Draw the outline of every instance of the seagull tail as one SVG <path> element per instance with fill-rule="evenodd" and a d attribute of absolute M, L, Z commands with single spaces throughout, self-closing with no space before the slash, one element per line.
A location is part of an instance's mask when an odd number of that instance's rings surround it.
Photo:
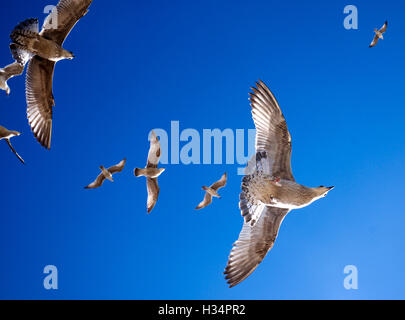
<path fill-rule="evenodd" d="M 146 171 L 145 173 L 145 169 L 141 169 L 137 168 L 134 170 L 134 175 L 137 177 L 145 175 Z"/>

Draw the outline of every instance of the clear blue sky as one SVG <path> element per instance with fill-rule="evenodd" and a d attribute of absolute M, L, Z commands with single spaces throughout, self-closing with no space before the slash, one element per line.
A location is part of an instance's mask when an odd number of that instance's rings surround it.
<path fill-rule="evenodd" d="M 76 60 L 57 63 L 54 81 L 55 101 L 52 151 L 45 151 L 33 138 L 26 119 L 23 77 L 10 79 L 11 97 L 0 91 L 0 124 L 23 133 L 11 142 L 28 163 L 22 167 L 3 141 L 0 145 L 2 174 L 0 189 L 0 298 L 79 299 L 370 299 L 405 298 L 404 213 L 404 94 L 405 4 L 397 0 L 377 1 L 216 1 L 116 1 L 94 0 L 88 15 L 77 24 L 64 46 L 75 53 Z M 238 205 L 241 177 L 236 174 L 238 165 L 166 165 L 167 171 L 160 177 L 161 194 L 157 205 L 149 217 L 146 213 L 146 188 L 144 179 L 135 179 L 132 169 L 145 164 L 148 147 L 147 134 L 153 128 L 170 129 L 170 121 L 180 121 L 180 129 L 253 129 L 248 100 L 249 87 L 260 77 L 276 94 L 284 113 L 293 139 L 292 167 L 297 181 L 307 186 L 336 185 L 328 197 L 304 209 L 291 213 L 283 223 L 275 247 L 249 279 L 229 290 L 222 275 L 232 244 L 238 237 L 242 223 Z M 0 60 L 2 65 L 10 64 L 9 33 L 18 22 L 31 17 L 44 19 L 43 8 L 53 1 L 33 0 L 15 0 L 1 3 L 0 38 Z M 222 197 L 200 213 L 193 210 L 203 196 L 201 186 L 216 181 L 226 170 L 230 176 L 228 186 L 221 191 Z M 125 170 L 115 177 L 115 183 L 106 182 L 101 189 L 89 191 L 82 189 L 99 174 L 98 165 L 110 166 L 125 157 L 129 158 Z M 46 291 L 42 284 L 44 266 L 53 264 L 59 269 L 59 291 Z M 346 291 L 343 286 L 345 265 L 356 265 L 359 271 L 359 291 Z M 343 8 L 354 3 L 359 11 L 359 30 L 345 30 Z M 373 37 L 373 29 L 382 25 L 387 18 L 390 24 L 385 39 L 372 49 L 367 48 Z"/>

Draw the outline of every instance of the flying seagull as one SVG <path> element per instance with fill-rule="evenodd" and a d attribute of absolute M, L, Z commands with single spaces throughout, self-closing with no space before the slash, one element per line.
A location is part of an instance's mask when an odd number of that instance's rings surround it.
<path fill-rule="evenodd" d="M 24 160 L 21 157 L 16 151 L 13 147 L 10 141 L 11 138 L 20 135 L 20 132 L 14 131 L 10 131 L 4 127 L 2 126 L 0 126 L 0 140 L 5 140 L 12 151 L 18 158 L 23 164 L 25 164 Z"/>
<path fill-rule="evenodd" d="M 145 176 L 146 178 L 148 196 L 147 201 L 147 210 L 148 214 L 150 213 L 156 204 L 160 191 L 157 179 L 165 170 L 164 168 L 158 168 L 159 161 L 161 156 L 161 149 L 159 140 L 154 131 L 152 131 L 150 138 L 150 147 L 148 155 L 147 163 L 146 168 L 143 169 L 137 168 L 134 170 L 134 174 L 136 177 Z"/>
<path fill-rule="evenodd" d="M 377 45 L 379 39 L 384 39 L 383 37 L 383 33 L 385 33 L 387 29 L 388 21 L 386 21 L 382 28 L 379 30 L 376 29 L 374 30 L 375 34 L 374 38 L 372 42 L 369 47 L 369 48 L 373 47 Z"/>
<path fill-rule="evenodd" d="M 7 83 L 7 81 L 11 78 L 22 74 L 24 70 L 24 66 L 19 63 L 15 61 L 14 63 L 8 65 L 0 70 L 0 89 L 6 91 L 6 94 L 9 95 L 11 90 L 10 89 Z"/>
<path fill-rule="evenodd" d="M 259 81 L 250 96 L 252 114 L 256 129 L 256 154 L 249 162 L 242 182 L 239 205 L 244 221 L 243 227 L 238 240 L 232 249 L 225 272 L 226 278 L 230 287 L 237 285 L 248 277 L 262 261 L 275 242 L 281 223 L 290 210 L 306 207 L 315 201 L 326 196 L 333 187 L 328 188 L 323 186 L 311 188 L 296 183 L 291 170 L 291 137 L 284 117 L 277 101 L 273 94 L 263 82 Z"/>
<path fill-rule="evenodd" d="M 34 135 L 40 144 L 49 150 L 51 146 L 52 124 L 52 115 L 55 104 L 52 87 L 54 68 L 56 62 L 65 59 L 74 59 L 73 53 L 62 48 L 62 44 L 74 26 L 87 12 L 92 0 L 60 0 L 58 4 L 51 14 L 46 18 L 41 31 L 39 31 L 38 19 L 29 19 L 19 24 L 12 32 L 10 36 L 12 43 L 10 46 L 14 59 L 22 65 L 26 59 L 30 59 L 27 69 L 26 84 L 27 117 Z"/>
<path fill-rule="evenodd" d="M 103 166 L 99 167 L 101 171 L 101 172 L 94 182 L 93 182 L 84 189 L 95 189 L 101 187 L 103 183 L 106 179 L 112 181 L 110 182 L 114 182 L 112 175 L 121 172 L 124 168 L 126 163 L 126 159 L 123 159 L 120 163 L 107 169 Z"/>
<path fill-rule="evenodd" d="M 202 190 L 206 191 L 206 193 L 204 199 L 195 209 L 198 210 L 202 209 L 206 207 L 210 204 L 212 203 L 212 197 L 214 197 L 221 198 L 217 191 L 221 188 L 225 187 L 225 186 L 227 182 L 227 173 L 225 173 L 221 178 L 221 179 L 216 182 L 209 187 L 205 186 L 202 187 Z"/>

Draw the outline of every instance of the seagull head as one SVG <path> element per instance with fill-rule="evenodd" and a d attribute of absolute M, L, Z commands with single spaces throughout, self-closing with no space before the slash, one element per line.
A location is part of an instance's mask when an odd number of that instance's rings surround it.
<path fill-rule="evenodd" d="M 319 197 L 326 197 L 329 192 L 335 188 L 333 187 L 329 187 L 321 186 L 315 189 L 317 189 L 317 193 L 321 196 Z"/>
<path fill-rule="evenodd" d="M 66 50 L 62 49 L 63 51 L 61 55 L 62 59 L 66 59 L 71 60 L 75 58 L 75 54 L 74 56 L 73 52 Z"/>

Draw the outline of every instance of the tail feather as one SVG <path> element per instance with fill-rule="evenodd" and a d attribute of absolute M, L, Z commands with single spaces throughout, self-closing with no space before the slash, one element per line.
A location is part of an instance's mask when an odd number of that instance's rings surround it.
<path fill-rule="evenodd" d="M 137 177 L 142 176 L 144 173 L 144 169 L 142 169 L 136 168 L 134 171 L 134 175 Z"/>

